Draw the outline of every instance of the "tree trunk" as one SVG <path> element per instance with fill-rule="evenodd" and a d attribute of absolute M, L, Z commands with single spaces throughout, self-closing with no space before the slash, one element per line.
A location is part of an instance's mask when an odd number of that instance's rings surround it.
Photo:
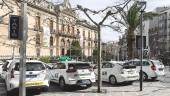
<path fill-rule="evenodd" d="M 133 44 L 135 39 L 134 36 L 134 31 L 133 30 L 129 28 L 127 36 L 127 50 L 128 60 L 133 59 Z"/>

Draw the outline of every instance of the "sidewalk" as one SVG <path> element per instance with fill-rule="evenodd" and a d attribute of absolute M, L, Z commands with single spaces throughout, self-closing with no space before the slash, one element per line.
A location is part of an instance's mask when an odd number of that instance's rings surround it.
<path fill-rule="evenodd" d="M 157 81 L 155 82 L 144 82 L 143 89 L 143 91 L 139 91 L 139 82 L 134 82 L 134 84 L 132 85 L 124 85 L 116 86 L 112 86 L 108 84 L 103 86 L 102 89 L 104 89 L 108 91 L 105 93 L 95 93 L 97 92 L 93 91 L 97 89 L 97 87 L 93 87 L 89 89 L 76 91 L 72 92 L 50 92 L 39 95 L 37 96 L 170 96 L 170 86 L 169 88 L 162 85 L 161 82 Z"/>

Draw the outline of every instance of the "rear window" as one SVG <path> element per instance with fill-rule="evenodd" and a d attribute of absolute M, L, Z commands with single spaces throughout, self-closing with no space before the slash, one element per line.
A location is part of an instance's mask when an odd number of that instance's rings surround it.
<path fill-rule="evenodd" d="M 86 69 L 90 68 L 90 64 L 88 63 L 69 63 L 68 66 L 68 70 L 70 66 L 71 67 L 74 67 L 76 69 Z"/>
<path fill-rule="evenodd" d="M 163 65 L 163 63 L 157 60 L 151 62 L 154 64 L 159 65 Z"/>
<path fill-rule="evenodd" d="M 45 68 L 43 64 L 38 62 L 30 62 L 26 63 L 26 71 L 38 71 L 45 70 Z M 14 70 L 19 71 L 19 63 L 16 63 L 15 68 L 14 66 Z"/>
<path fill-rule="evenodd" d="M 122 65 L 124 69 L 136 68 L 136 64 L 135 64 L 132 62 L 129 62 L 125 63 Z"/>

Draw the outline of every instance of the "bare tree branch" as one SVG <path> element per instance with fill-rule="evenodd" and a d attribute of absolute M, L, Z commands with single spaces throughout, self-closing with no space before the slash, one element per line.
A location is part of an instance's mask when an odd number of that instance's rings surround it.
<path fill-rule="evenodd" d="M 6 5 L 10 11 L 10 12 L 7 13 L 1 16 L 2 18 L 8 15 L 9 14 L 14 12 L 8 4 L 3 0 L 2 0 L 4 5 Z"/>
<path fill-rule="evenodd" d="M 101 25 L 104 27 L 108 27 L 117 32 L 122 33 L 124 33 L 119 29 L 122 29 L 118 26 L 106 25 Z"/>

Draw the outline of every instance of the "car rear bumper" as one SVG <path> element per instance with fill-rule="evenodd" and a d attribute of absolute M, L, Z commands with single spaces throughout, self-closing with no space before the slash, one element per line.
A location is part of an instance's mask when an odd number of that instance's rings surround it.
<path fill-rule="evenodd" d="M 26 92 L 47 92 L 49 88 L 49 86 L 44 85 L 42 86 L 38 86 L 26 87 Z M 19 93 L 19 88 L 18 87 L 16 88 L 12 89 L 8 92 L 12 93 L 16 93 L 15 94 Z"/>
<path fill-rule="evenodd" d="M 47 80 L 43 80 L 45 81 L 38 81 L 26 82 L 25 85 L 26 89 L 30 90 L 31 89 L 46 89 L 47 88 L 48 90 L 49 85 L 49 81 Z M 9 91 L 15 89 L 19 88 L 19 82 L 13 81 L 11 81 L 9 85 L 10 86 Z"/>
<path fill-rule="evenodd" d="M 135 75 L 131 76 L 119 76 L 119 78 L 117 78 L 117 82 L 119 83 L 123 82 L 134 81 L 139 80 L 139 75 Z"/>
<path fill-rule="evenodd" d="M 66 84 L 69 85 L 74 85 L 78 86 L 87 85 L 91 85 L 97 81 L 94 79 L 82 79 L 80 80 L 68 80 L 70 81 Z M 85 81 L 85 82 L 84 83 L 84 81 Z"/>

